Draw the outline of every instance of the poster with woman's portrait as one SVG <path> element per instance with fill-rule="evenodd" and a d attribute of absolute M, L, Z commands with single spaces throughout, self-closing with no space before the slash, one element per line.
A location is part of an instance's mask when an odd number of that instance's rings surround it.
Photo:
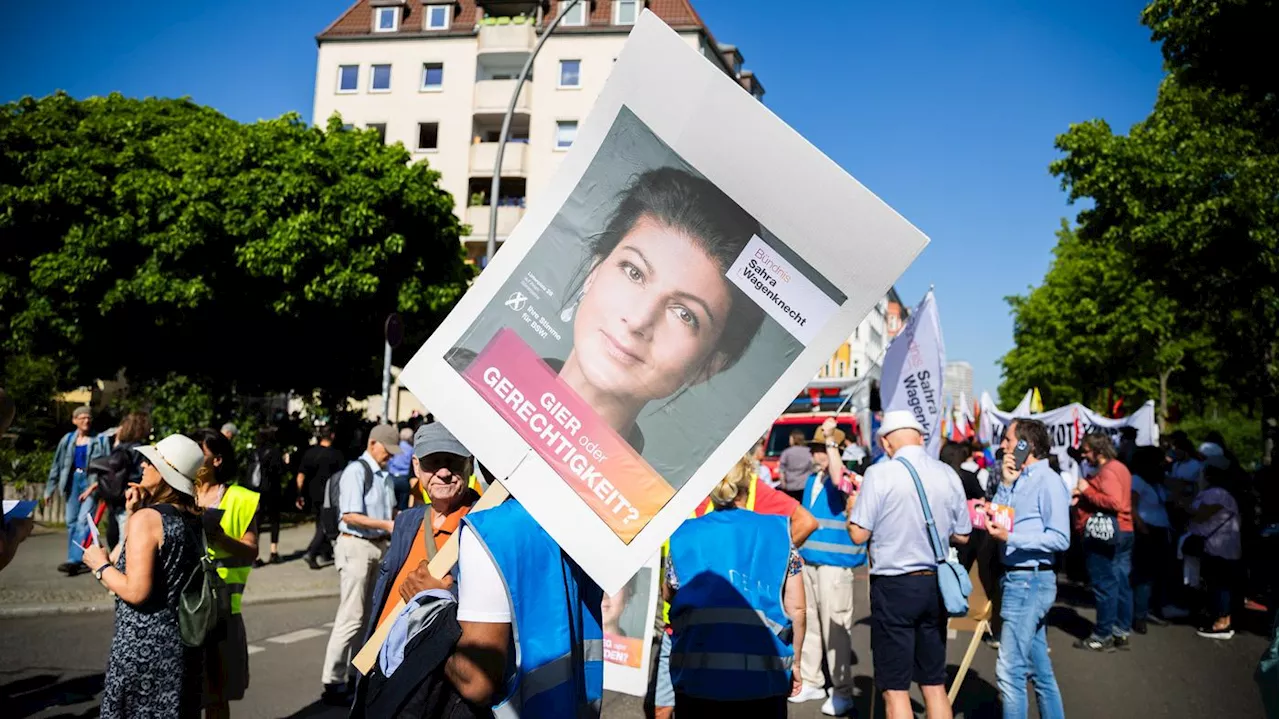
<path fill-rule="evenodd" d="M 648 12 L 634 30 L 589 118 L 553 180 L 461 302 L 402 373 L 401 380 L 492 470 L 567 552 L 609 593 L 617 592 L 788 403 L 926 243 L 924 236 L 789 128 Z"/>
<path fill-rule="evenodd" d="M 606 689 L 641 696 L 645 695 L 648 683 L 657 601 L 659 564 L 656 555 L 616 592 L 604 596 L 601 605 L 601 621 L 603 632 L 604 658 L 604 682 Z"/>

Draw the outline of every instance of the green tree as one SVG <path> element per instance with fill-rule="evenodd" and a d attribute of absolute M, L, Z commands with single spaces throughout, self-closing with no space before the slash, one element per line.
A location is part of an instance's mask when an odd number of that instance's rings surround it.
<path fill-rule="evenodd" d="M 464 261 L 452 198 L 438 186 L 439 175 L 424 162 L 411 164 L 403 146 L 385 146 L 372 131 L 343 131 L 336 116 L 323 128 L 310 127 L 296 115 L 245 125 L 187 100 L 131 99 L 116 95 L 79 101 L 62 94 L 7 104 L 0 113 L 0 281 L 0 358 L 24 354 L 54 359 L 65 387 L 124 371 L 132 383 L 165 385 L 175 374 L 202 386 L 210 397 L 289 390 L 320 391 L 333 398 L 372 392 L 379 386 L 383 318 L 395 310 L 404 316 L 411 340 L 424 338 L 464 290 L 473 273 Z"/>

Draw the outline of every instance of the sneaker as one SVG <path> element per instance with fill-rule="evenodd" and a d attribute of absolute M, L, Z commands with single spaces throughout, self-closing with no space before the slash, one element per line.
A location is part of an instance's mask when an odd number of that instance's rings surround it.
<path fill-rule="evenodd" d="M 1211 623 L 1197 630 L 1197 634 L 1202 637 L 1207 638 L 1221 640 L 1231 640 L 1234 636 L 1234 631 L 1229 625 L 1225 628 L 1221 629 L 1214 629 Z"/>
<path fill-rule="evenodd" d="M 1109 637 L 1102 639 L 1092 636 L 1087 638 L 1078 640 L 1073 644 L 1075 648 L 1107 653 L 1114 652 L 1116 648 L 1114 637 Z"/>
<path fill-rule="evenodd" d="M 1170 622 L 1166 619 L 1154 614 L 1149 614 L 1144 621 L 1144 625 L 1147 624 L 1162 627 L 1169 626 Z"/>
<path fill-rule="evenodd" d="M 1116 635 L 1112 638 L 1114 649 L 1127 651 L 1131 649 L 1131 643 L 1128 635 Z"/>
<path fill-rule="evenodd" d="M 821 699 L 825 699 L 827 696 L 825 689 L 805 684 L 807 685 L 802 685 L 800 692 L 796 695 L 788 698 L 788 701 L 792 703 L 801 703 Z"/>
<path fill-rule="evenodd" d="M 1185 619 L 1190 616 L 1190 611 L 1174 605 L 1169 605 L 1162 608 L 1161 615 L 1164 619 L 1169 620 Z"/>
<path fill-rule="evenodd" d="M 852 697 L 837 693 L 833 693 L 820 708 L 823 715 L 830 716 L 848 716 L 853 713 L 854 703 Z"/>
<path fill-rule="evenodd" d="M 321 569 L 321 565 L 317 561 L 316 557 L 308 555 L 304 559 L 309 568 L 313 570 L 317 570 Z"/>
<path fill-rule="evenodd" d="M 270 555 L 269 562 L 267 563 L 274 564 L 280 564 L 282 560 L 279 554 L 273 551 Z"/>
<path fill-rule="evenodd" d="M 57 571 L 70 575 L 75 571 L 75 567 L 80 563 L 69 562 L 65 562 L 57 566 Z"/>
<path fill-rule="evenodd" d="M 1000 650 L 1000 641 L 994 634 L 985 634 L 982 640 L 985 645 L 994 650 Z"/>
<path fill-rule="evenodd" d="M 321 702 L 329 706 L 342 707 L 350 707 L 353 698 L 349 692 L 346 684 L 326 684 L 321 696 Z"/>
<path fill-rule="evenodd" d="M 264 567 L 266 563 L 260 558 L 256 558 L 253 562 L 253 568 L 259 568 Z"/>

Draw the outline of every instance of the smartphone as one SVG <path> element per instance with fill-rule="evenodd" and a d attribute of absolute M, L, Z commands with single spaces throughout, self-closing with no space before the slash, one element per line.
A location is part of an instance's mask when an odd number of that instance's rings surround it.
<path fill-rule="evenodd" d="M 1020 472 L 1022 469 L 1030 453 L 1029 445 L 1026 440 L 1019 440 L 1015 447 L 1013 454 L 1014 458 L 1015 469 Z"/>

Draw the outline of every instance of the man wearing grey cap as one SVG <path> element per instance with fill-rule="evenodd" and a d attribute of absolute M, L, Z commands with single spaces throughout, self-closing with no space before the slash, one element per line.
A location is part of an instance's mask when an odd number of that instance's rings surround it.
<path fill-rule="evenodd" d="M 382 621 L 390 617 L 409 575 L 424 561 L 429 562 L 458 529 L 461 520 L 480 496 L 467 485 L 473 466 L 472 454 L 440 422 L 422 425 L 413 436 L 411 467 L 416 482 L 420 484 L 430 500 L 430 504 L 416 506 L 397 515 L 388 551 L 383 560 L 364 634 L 366 642 Z"/>
<path fill-rule="evenodd" d="M 398 431 L 390 425 L 377 425 L 369 434 L 366 451 L 346 468 L 339 479 L 339 534 L 335 544 L 335 563 L 340 579 L 340 600 L 326 651 L 322 678 L 325 701 L 344 702 L 348 695 L 348 669 L 350 660 L 359 650 L 358 640 L 368 614 L 378 565 L 386 549 L 393 526 L 395 503 L 394 490 L 386 467 L 390 458 L 400 452 Z"/>

